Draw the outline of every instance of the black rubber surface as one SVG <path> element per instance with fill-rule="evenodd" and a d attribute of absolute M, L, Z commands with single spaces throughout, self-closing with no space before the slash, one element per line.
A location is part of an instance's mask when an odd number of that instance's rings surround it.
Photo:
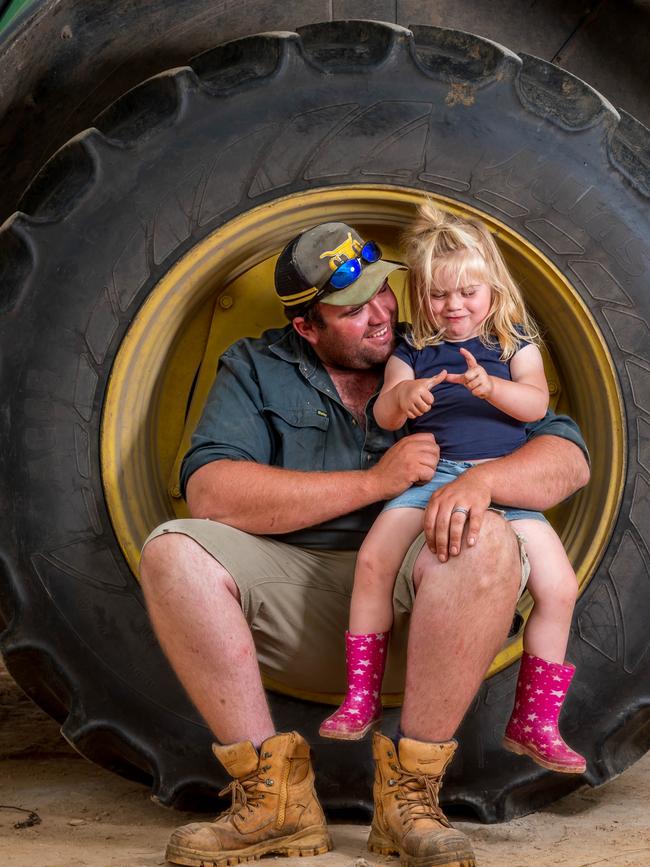
<path fill-rule="evenodd" d="M 301 26 L 333 19 L 374 18 L 409 27 L 419 24 L 440 26 L 476 33 L 520 51 L 551 61 L 592 84 L 613 103 L 650 126 L 650 107 L 647 84 L 647 59 L 650 54 L 650 7 L 647 3 L 604 0 L 589 5 L 580 0 L 546 0 L 542 3 L 522 3 L 517 0 L 388 0 L 303 0 L 299 4 L 278 0 L 42 0 L 32 0 L 0 35 L 0 223 L 16 209 L 17 200 L 32 177 L 56 150 L 91 123 L 96 114 L 137 83 L 164 70 L 185 64 L 187 59 L 219 43 L 266 31 L 292 31 Z"/>
<path fill-rule="evenodd" d="M 129 323 L 161 274 L 198 240 L 241 212 L 279 196 L 322 186 L 376 182 L 414 187 L 451 196 L 494 214 L 539 247 L 574 282 L 610 345 L 628 413 L 628 478 L 616 529 L 597 575 L 579 601 L 569 654 L 579 668 L 563 730 L 573 746 L 589 757 L 588 783 L 603 783 L 641 756 L 650 744 L 650 666 L 647 612 L 650 608 L 650 363 L 648 271 L 649 132 L 627 116 L 621 119 L 586 85 L 545 62 L 515 55 L 479 38 L 440 29 L 337 22 L 304 28 L 299 34 L 257 36 L 216 48 L 182 68 L 152 79 L 108 108 L 89 130 L 59 151 L 28 188 L 17 214 L 0 230 L 0 503 L 0 575 L 1 647 L 12 675 L 37 702 L 63 723 L 64 734 L 85 755 L 104 766 L 148 782 L 164 804 L 207 792 L 222 782 L 209 755 L 210 738 L 169 670 L 148 625 L 139 588 L 120 554 L 104 504 L 98 457 L 100 415 L 111 365 Z M 485 822 L 513 818 L 556 798 L 582 781 L 549 773 L 503 751 L 499 743 L 514 691 L 516 670 L 510 669 L 485 682 L 459 733 L 461 748 L 444 784 L 443 803 L 472 810 Z M 327 807 L 368 810 L 371 774 L 370 747 L 319 741 L 316 731 L 326 708 L 271 695 L 278 728 L 299 728 L 315 747 L 320 791 Z M 397 711 L 389 712 L 385 731 L 395 730 Z"/>

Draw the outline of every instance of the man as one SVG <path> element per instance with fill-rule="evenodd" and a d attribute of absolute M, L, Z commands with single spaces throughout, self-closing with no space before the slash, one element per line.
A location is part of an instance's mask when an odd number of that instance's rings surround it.
<path fill-rule="evenodd" d="M 384 501 L 433 475 L 439 456 L 434 438 L 427 434 L 401 436 L 378 429 L 371 407 L 395 341 L 397 304 L 386 278 L 401 265 L 382 260 L 379 249 L 343 223 L 325 223 L 301 234 L 286 247 L 276 265 L 276 289 L 291 322 L 287 327 L 236 344 L 222 355 L 219 372 L 182 468 L 182 484 L 193 519 L 169 522 L 152 533 L 143 550 L 142 582 L 154 628 L 176 672 L 218 741 L 213 751 L 232 778 L 233 808 L 214 822 L 189 825 L 173 833 L 166 856 L 173 863 L 193 865 L 234 863 L 270 852 L 314 855 L 330 847 L 323 814 L 315 794 L 308 747 L 298 732 L 276 734 L 266 701 L 259 668 L 271 679 L 338 692 L 341 682 L 331 676 L 342 647 L 356 550 Z M 569 420 L 551 417 L 536 425 L 527 444 L 516 453 L 475 467 L 433 496 L 424 518 L 425 535 L 411 546 L 396 582 L 390 680 L 407 661 L 399 744 L 375 733 L 375 814 L 368 847 L 379 853 L 397 852 L 406 864 L 470 867 L 475 863 L 469 839 L 451 827 L 437 803 L 440 781 L 457 745 L 452 738 L 489 665 L 505 639 L 526 571 L 525 554 L 501 516 L 487 509 L 492 501 L 545 510 L 586 483 L 588 470 L 579 433 Z"/>

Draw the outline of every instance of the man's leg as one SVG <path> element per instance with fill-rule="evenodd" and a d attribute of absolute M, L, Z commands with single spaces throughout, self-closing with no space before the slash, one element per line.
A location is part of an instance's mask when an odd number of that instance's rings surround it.
<path fill-rule="evenodd" d="M 256 746 L 275 733 L 261 680 L 252 636 L 241 609 L 238 589 L 231 575 L 194 540 L 179 533 L 166 533 L 151 540 L 145 547 L 141 562 L 141 581 L 152 624 L 162 647 L 183 686 L 219 742 L 226 744 L 249 740 Z"/>
<path fill-rule="evenodd" d="M 231 574 L 196 542 L 181 533 L 166 531 L 147 542 L 141 562 L 141 579 L 151 619 L 162 646 L 188 694 L 222 745 L 214 744 L 213 752 L 233 781 L 227 788 L 233 793 L 232 807 L 212 822 L 192 823 L 179 828 L 172 833 L 166 852 L 166 861 L 196 867 L 252 860 L 271 853 L 301 856 L 326 853 L 331 846 L 324 815 L 315 792 L 309 746 L 297 732 L 275 734 L 264 692 L 252 636 L 241 609 L 239 592 Z"/>
<path fill-rule="evenodd" d="M 473 548 L 464 547 L 460 554 L 441 564 L 425 545 L 416 561 L 413 576 L 416 594 L 410 625 L 404 702 L 401 721 L 402 730 L 408 737 L 428 742 L 449 740 L 454 734 L 477 691 L 488 667 L 505 640 L 513 617 L 520 582 L 521 568 L 518 544 L 515 535 L 501 516 L 488 511 L 485 516 L 479 539 Z"/>
<path fill-rule="evenodd" d="M 470 842 L 464 834 L 451 827 L 439 806 L 438 791 L 444 774 L 457 748 L 453 736 L 475 694 L 487 668 L 506 637 L 511 622 L 521 578 L 521 562 L 517 538 L 501 516 L 487 512 L 476 547 L 466 549 L 443 564 L 425 546 L 418 555 L 413 572 L 415 595 L 409 634 L 405 691 L 401 722 L 403 735 L 396 748 L 388 738 L 375 732 L 372 749 L 375 759 L 375 813 L 368 843 L 370 850 L 382 854 L 399 853 L 402 864 L 413 867 L 429 863 L 444 867 L 474 867 L 475 859 Z"/>

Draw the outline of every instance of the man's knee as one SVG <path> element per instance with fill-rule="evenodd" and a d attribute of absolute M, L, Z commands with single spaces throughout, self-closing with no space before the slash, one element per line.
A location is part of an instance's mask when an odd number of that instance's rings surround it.
<path fill-rule="evenodd" d="M 170 582 L 185 584 L 194 576 L 207 576 L 215 588 L 223 587 L 239 600 L 239 591 L 233 578 L 227 570 L 198 543 L 189 536 L 182 533 L 166 531 L 146 543 L 141 554 L 140 567 L 140 579 L 145 593 L 155 593 L 165 585 L 165 590 L 169 589 Z"/>
<path fill-rule="evenodd" d="M 475 589 L 479 592 L 492 592 L 495 587 L 516 589 L 520 583 L 522 566 L 520 550 L 516 534 L 502 515 L 489 510 L 485 516 L 479 539 L 473 551 Z"/>
<path fill-rule="evenodd" d="M 140 577 L 142 582 L 148 583 L 164 572 L 168 571 L 169 566 L 183 560 L 191 545 L 196 545 L 189 537 L 176 533 L 164 532 L 160 535 L 156 536 L 145 544 L 141 554 L 140 565 Z"/>
<path fill-rule="evenodd" d="M 513 591 L 519 584 L 521 573 L 521 563 L 517 539 L 513 530 L 501 515 L 489 510 L 485 515 L 479 536 L 474 546 L 470 547 L 464 543 L 460 554 L 451 558 L 444 563 L 440 563 L 435 555 L 425 549 L 418 559 L 414 573 L 414 581 L 416 590 L 422 581 L 436 581 L 453 571 L 463 583 L 463 587 L 473 594 L 488 594 L 494 592 L 495 588 L 509 588 L 512 584 Z"/>

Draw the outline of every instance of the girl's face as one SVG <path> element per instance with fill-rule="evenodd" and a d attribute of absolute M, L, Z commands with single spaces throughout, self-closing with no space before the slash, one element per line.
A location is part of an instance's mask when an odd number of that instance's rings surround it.
<path fill-rule="evenodd" d="M 437 326 L 445 330 L 444 339 L 454 342 L 463 341 L 478 336 L 481 325 L 488 315 L 492 304 L 492 290 L 488 284 L 466 274 L 460 280 L 456 268 L 441 268 L 436 275 L 436 284 L 430 292 L 430 308 Z"/>

